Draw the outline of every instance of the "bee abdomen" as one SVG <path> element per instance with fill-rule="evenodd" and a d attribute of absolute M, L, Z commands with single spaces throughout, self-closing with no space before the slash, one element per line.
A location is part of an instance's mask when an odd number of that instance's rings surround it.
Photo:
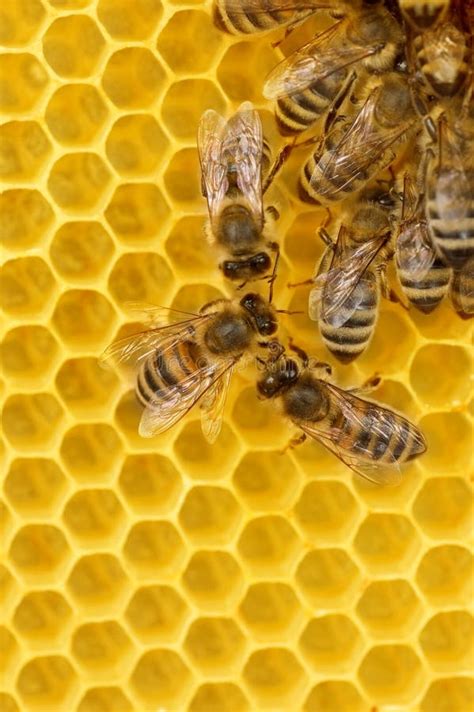
<path fill-rule="evenodd" d="M 445 265 L 439 258 L 436 258 L 432 266 L 422 278 L 414 279 L 410 271 L 398 269 L 399 278 L 405 295 L 414 306 L 424 313 L 429 313 L 433 311 L 447 294 L 451 277 L 451 269 Z"/>
<path fill-rule="evenodd" d="M 291 135 L 305 130 L 318 120 L 329 108 L 334 101 L 346 76 L 345 70 L 333 73 L 328 79 L 319 80 L 303 91 L 279 98 L 276 103 L 275 113 L 277 122 L 282 135 Z"/>
<path fill-rule="evenodd" d="M 274 9 L 267 9 L 264 2 L 261 3 L 263 8 L 261 12 L 244 11 L 244 0 L 242 0 L 242 7 L 241 12 L 233 12 L 227 8 L 227 4 L 225 0 L 221 0 L 214 2 L 213 11 L 213 16 L 214 24 L 221 30 L 231 34 L 246 34 L 261 33 L 272 30 L 285 25 L 291 20 L 292 13 L 291 12 Z"/>
<path fill-rule="evenodd" d="M 460 195 L 442 194 L 438 197 L 435 184 L 429 186 L 429 192 L 426 209 L 428 224 L 433 243 L 440 255 L 449 266 L 456 270 L 460 270 L 463 266 L 474 254 L 474 202 L 471 194 L 464 196 Z M 438 204 L 444 205 L 449 198 L 450 204 L 444 208 L 456 214 L 458 200 L 460 205 L 459 216 L 453 215 L 440 215 Z M 466 184 L 464 188 L 470 192 L 474 183 L 474 170 L 470 170 L 465 173 Z M 438 184 L 444 187 L 443 174 L 438 179 Z M 468 210 L 464 209 L 464 203 L 468 203 Z M 454 189 L 463 189 L 459 186 L 454 185 Z"/>
<path fill-rule="evenodd" d="M 165 353 L 159 348 L 144 361 L 137 376 L 136 389 L 136 394 L 139 401 L 144 406 L 148 405 L 151 401 L 164 400 L 169 396 L 170 390 L 180 386 L 196 369 L 199 356 L 197 344 L 191 341 L 184 341 L 175 344 L 171 350 Z"/>
<path fill-rule="evenodd" d="M 454 272 L 451 284 L 451 291 L 450 293 L 453 305 L 457 313 L 463 318 L 472 318 L 474 315 L 474 258 L 472 258 L 464 267 L 462 271 Z"/>
<path fill-rule="evenodd" d="M 347 321 L 341 326 L 335 327 L 321 319 L 319 325 L 321 336 L 326 346 L 333 355 L 339 360 L 344 363 L 349 363 L 361 354 L 366 348 L 372 336 L 376 320 L 377 313 L 375 300 L 371 309 L 357 309 Z"/>

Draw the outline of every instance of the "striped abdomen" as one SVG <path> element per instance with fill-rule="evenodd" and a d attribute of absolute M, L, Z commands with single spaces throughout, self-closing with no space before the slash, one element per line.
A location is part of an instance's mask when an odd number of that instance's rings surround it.
<path fill-rule="evenodd" d="M 136 383 L 136 392 L 139 402 L 146 407 L 152 400 L 166 400 L 170 394 L 170 389 L 180 384 L 198 370 L 198 363 L 202 367 L 201 361 L 202 357 L 200 349 L 196 342 L 189 340 L 175 343 L 174 348 L 167 350 L 165 357 L 159 348 L 141 364 Z"/>
<path fill-rule="evenodd" d="M 446 22 L 433 31 L 425 32 L 417 36 L 414 40 L 414 47 L 417 54 L 417 62 L 425 79 L 431 90 L 441 98 L 455 96 L 461 89 L 469 72 L 469 52 L 466 40 L 466 35 L 450 23 Z"/>
<path fill-rule="evenodd" d="M 474 314 L 474 257 L 459 271 L 455 271 L 452 278 L 450 293 L 453 305 L 457 313 L 463 318 L 471 318 Z"/>
<path fill-rule="evenodd" d="M 433 311 L 447 294 L 451 277 L 451 269 L 442 262 L 437 256 L 430 268 L 425 274 L 421 276 L 401 267 L 397 259 L 397 271 L 401 286 L 405 295 L 413 306 L 426 314 Z"/>
<path fill-rule="evenodd" d="M 272 4 L 271 0 L 261 0 L 261 11 L 257 11 L 247 10 L 245 0 L 241 1 L 241 8 L 239 12 L 234 11 L 225 0 L 215 0 L 213 7 L 213 14 L 214 24 L 221 30 L 233 35 L 261 33 L 271 31 L 296 21 L 297 17 L 302 19 L 312 13 L 312 9 L 298 13 L 294 9 L 284 10 L 272 9 Z"/>

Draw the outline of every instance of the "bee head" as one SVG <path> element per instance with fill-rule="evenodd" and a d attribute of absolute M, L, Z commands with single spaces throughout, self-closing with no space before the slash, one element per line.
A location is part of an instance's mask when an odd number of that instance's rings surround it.
<path fill-rule="evenodd" d="M 248 293 L 241 299 L 240 304 L 250 315 L 255 328 L 260 335 L 265 336 L 269 336 L 275 333 L 278 326 L 274 310 L 268 302 L 262 297 L 255 293 Z"/>
<path fill-rule="evenodd" d="M 267 367 L 263 376 L 257 383 L 257 390 L 260 395 L 265 398 L 272 398 L 284 391 L 293 383 L 297 380 L 299 374 L 297 365 L 295 361 L 291 359 L 282 358 Z"/>

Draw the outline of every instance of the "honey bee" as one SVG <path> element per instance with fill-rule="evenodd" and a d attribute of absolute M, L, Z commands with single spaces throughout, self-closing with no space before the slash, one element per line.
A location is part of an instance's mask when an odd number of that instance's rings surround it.
<path fill-rule="evenodd" d="M 281 27 L 294 26 L 302 22 L 316 12 L 323 10 L 336 10 L 347 3 L 340 0 L 214 0 L 213 9 L 214 24 L 221 30 L 234 35 L 244 34 L 265 33 Z"/>
<path fill-rule="evenodd" d="M 399 0 L 400 8 L 405 20 L 411 27 L 419 32 L 435 27 L 446 17 L 450 4 L 450 0 L 427 0 L 423 2 L 423 0 Z"/>
<path fill-rule="evenodd" d="M 134 369 L 136 396 L 144 408 L 139 427 L 141 437 L 151 437 L 172 427 L 200 400 L 203 432 L 208 442 L 214 442 L 220 432 L 222 415 L 231 376 L 237 364 L 257 346 L 262 338 L 274 334 L 277 329 L 276 311 L 264 298 L 257 294 L 249 293 L 239 300 L 222 299 L 205 304 L 197 314 L 187 314 L 184 320 L 166 325 L 154 325 L 162 312 L 158 309 L 144 309 L 152 328 L 116 341 L 105 352 L 101 360 L 121 363 Z"/>
<path fill-rule="evenodd" d="M 211 243 L 216 245 L 225 257 L 219 265 L 227 278 L 244 282 L 266 274 L 270 269 L 272 262 L 268 249 L 278 254 L 278 244 L 268 239 L 268 235 L 272 233 L 278 213 L 273 207 L 263 208 L 263 194 L 271 179 L 262 188 L 262 171 L 268 173 L 270 162 L 270 149 L 263 137 L 262 126 L 259 115 L 250 102 L 245 102 L 228 121 L 213 110 L 206 111 L 200 121 L 198 132 L 198 145 L 201 167 L 202 191 L 207 200 L 209 213 L 208 236 Z"/>
<path fill-rule="evenodd" d="M 396 412 L 355 395 L 368 389 L 343 390 L 329 382 L 330 368 L 327 364 L 318 364 L 316 369 L 309 368 L 309 359 L 303 351 L 296 349 L 302 359 L 302 368 L 292 359 L 283 356 L 276 362 L 269 361 L 256 387 L 261 398 L 278 399 L 282 413 L 304 432 L 301 437 L 292 441 L 291 445 L 296 445 L 309 437 L 319 442 L 357 474 L 377 484 L 395 484 L 400 478 L 400 465 L 414 459 L 426 450 L 426 443 L 420 430 Z"/>
<path fill-rule="evenodd" d="M 472 318 L 474 315 L 474 257 L 471 257 L 461 269 L 454 272 L 450 292 L 452 303 L 457 313 L 464 319 Z"/>

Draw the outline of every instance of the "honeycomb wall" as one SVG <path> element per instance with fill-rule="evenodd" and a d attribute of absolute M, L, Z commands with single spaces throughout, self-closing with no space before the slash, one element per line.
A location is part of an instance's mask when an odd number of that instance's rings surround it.
<path fill-rule="evenodd" d="M 1 685 L 0 707 L 2 711 L 83 712 L 232 712 L 249 711 L 364 712 L 393 709 L 427 712 L 470 712 L 474 707 L 472 429 L 472 326 L 456 317 L 446 303 L 428 317 L 384 303 L 374 343 L 356 365 L 335 369 L 342 384 L 358 384 L 378 370 L 386 377 L 374 396 L 405 412 L 423 427 L 430 447 L 426 456 L 407 470 L 402 485 L 382 490 L 357 480 L 316 443 L 280 455 L 291 433 L 268 404 L 256 403 L 251 374 L 239 373 L 234 380 L 222 434 L 213 448 L 203 440 L 196 414 L 163 436 L 143 441 L 137 434 L 138 410 L 130 387 L 119 374 L 99 367 L 98 356 L 115 335 L 134 328 L 127 302 L 136 300 L 191 310 L 226 291 L 202 234 L 205 207 L 200 196 L 195 136 L 198 119 L 207 107 L 228 113 L 249 98 L 261 109 L 267 135 L 279 145 L 270 107 L 261 101 L 262 78 L 279 57 L 266 38 L 251 41 L 224 37 L 211 24 L 208 3 L 140 0 L 5 0 L 0 11 L 0 104 L 3 113 L 0 144 L 2 263 L 2 444 Z M 286 282 L 308 278 L 321 249 L 314 235 L 323 214 L 299 205 L 292 185 L 297 163 L 288 165 L 270 195 L 280 209 L 279 234 L 283 254 L 276 298 L 279 308 L 305 309 L 306 289 L 287 289 Z M 302 314 L 282 324 L 302 346 L 327 359 L 313 325 Z"/>

